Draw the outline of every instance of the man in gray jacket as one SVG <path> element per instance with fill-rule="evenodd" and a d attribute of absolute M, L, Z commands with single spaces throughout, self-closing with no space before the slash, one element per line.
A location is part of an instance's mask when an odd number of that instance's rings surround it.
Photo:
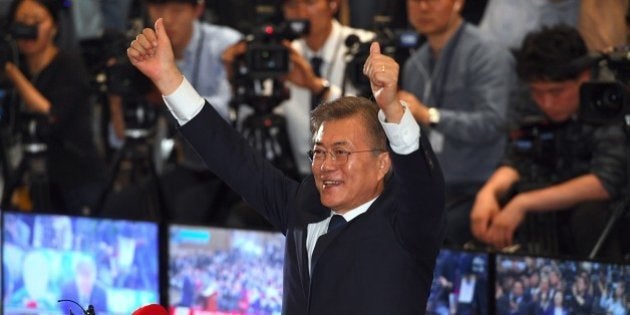
<path fill-rule="evenodd" d="M 464 0 L 442 0 L 428 1 L 408 0 L 408 14 L 410 22 L 418 32 L 426 36 L 427 40 L 405 63 L 402 80 L 403 91 L 399 92 L 399 98 L 408 102 L 416 120 L 429 132 L 430 141 L 443 168 L 446 184 L 448 221 L 447 242 L 456 245 L 460 245 L 471 239 L 468 217 L 476 193 L 497 166 L 505 146 L 507 133 L 504 129 L 510 92 L 516 79 L 512 56 L 508 50 L 490 41 L 474 26 L 465 22 L 461 15 Z"/>

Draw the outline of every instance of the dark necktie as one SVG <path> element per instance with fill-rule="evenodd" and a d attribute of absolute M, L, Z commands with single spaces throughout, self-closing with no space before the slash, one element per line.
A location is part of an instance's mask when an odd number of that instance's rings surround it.
<path fill-rule="evenodd" d="M 315 56 L 310 59 L 310 63 L 314 73 L 316 77 L 321 77 L 321 66 L 324 60 L 320 57 Z M 311 109 L 313 109 L 318 105 L 320 101 L 318 97 L 315 95 L 311 94 Z"/>
<path fill-rule="evenodd" d="M 333 215 L 330 220 L 327 231 L 328 232 L 332 231 L 341 227 L 347 222 L 342 215 Z"/>

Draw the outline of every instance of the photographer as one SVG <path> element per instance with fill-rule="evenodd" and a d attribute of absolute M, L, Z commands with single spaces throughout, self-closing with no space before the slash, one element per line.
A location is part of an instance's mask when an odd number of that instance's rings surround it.
<path fill-rule="evenodd" d="M 304 176 L 310 173 L 310 163 L 305 154 L 310 148 L 311 141 L 308 116 L 312 106 L 322 101 L 330 100 L 342 96 L 340 91 L 344 90 L 346 95 L 351 95 L 355 94 L 351 87 L 344 88 L 343 78 L 346 66 L 344 59 L 348 49 L 344 44 L 349 35 L 354 34 L 363 42 L 373 39 L 373 33 L 341 25 L 334 17 L 340 6 L 340 0 L 317 0 L 313 1 L 291 0 L 284 0 L 283 5 L 284 19 L 308 19 L 310 23 L 310 31 L 308 35 L 296 40 L 291 43 L 292 50 L 290 56 L 293 66 L 288 75 L 290 98 L 282 104 L 281 108 L 286 118 L 290 142 L 300 175 Z"/>
<path fill-rule="evenodd" d="M 539 166 L 535 157 L 516 155 L 514 150 L 509 150 L 504 157 L 502 164 L 492 175 L 477 195 L 471 215 L 471 229 L 476 238 L 497 248 L 504 248 L 515 243 L 515 232 L 528 213 L 555 212 L 558 220 L 553 231 L 557 232 L 559 254 L 585 256 L 591 250 L 602 230 L 612 202 L 623 197 L 622 192 L 625 188 L 627 151 L 625 135 L 620 122 L 601 125 L 588 124 L 577 118 L 580 105 L 580 86 L 591 79 L 591 64 L 584 41 L 575 29 L 567 26 L 559 25 L 528 34 L 516 55 L 518 76 L 528 84 L 532 97 L 550 125 L 554 127 L 552 147 L 555 151 L 551 166 L 540 166 L 550 171 L 545 173 L 548 180 L 543 186 L 531 182 L 530 165 Z M 524 239 L 517 241 L 525 243 L 532 240 Z M 606 248 L 612 254 L 616 253 L 612 248 Z M 542 152 L 548 155 L 553 152 Z"/>
<path fill-rule="evenodd" d="M 211 103 L 224 119 L 229 120 L 229 103 L 231 96 L 231 89 L 220 57 L 225 49 L 241 40 L 241 34 L 233 29 L 200 21 L 205 8 L 203 0 L 143 0 L 152 23 L 163 17 L 166 31 L 172 40 L 175 58 L 180 69 L 189 78 L 191 83 L 209 103 Z M 186 141 L 175 135 L 176 155 L 174 165 L 167 165 L 161 179 L 166 198 L 167 208 L 170 218 L 175 221 L 185 223 L 208 222 L 210 216 L 214 216 L 225 187 L 212 173 L 208 171 L 204 164 L 192 150 Z"/>
<path fill-rule="evenodd" d="M 473 239 L 469 229 L 469 216 L 476 193 L 498 165 L 506 143 L 505 127 L 510 95 L 516 77 L 513 66 L 513 59 L 508 50 L 485 37 L 478 28 L 464 20 L 461 14 L 465 0 L 448 0 L 426 1 L 408 0 L 408 13 L 410 22 L 418 32 L 426 36 L 426 42 L 406 60 L 404 67 L 402 81 L 403 90 L 399 91 L 399 98 L 407 102 L 414 117 L 425 129 L 444 171 L 446 187 L 448 227 L 446 241 L 450 245 L 460 246 Z"/>
<path fill-rule="evenodd" d="M 66 212 L 72 214 L 88 214 L 102 186 L 104 163 L 95 146 L 91 123 L 90 90 L 87 74 L 79 60 L 59 49 L 55 42 L 59 29 L 58 19 L 61 2 L 54 0 L 15 0 L 11 5 L 8 19 L 11 24 L 34 28 L 36 35 L 31 39 L 18 39 L 17 44 L 21 59 L 7 62 L 4 66 L 5 72 L 19 96 L 23 106 L 24 115 L 37 116 L 39 123 L 38 129 L 47 130 L 40 140 L 44 142 L 47 148 L 45 153 L 49 186 L 50 204 L 42 203 L 51 208 L 34 210 Z"/>
<path fill-rule="evenodd" d="M 344 88 L 344 75 L 346 67 L 346 56 L 348 52 L 345 42 L 349 35 L 355 35 L 363 42 L 370 41 L 375 35 L 371 32 L 351 28 L 340 24 L 335 18 L 340 6 L 340 0 L 282 0 L 283 17 L 287 21 L 308 20 L 311 31 L 285 45 L 289 52 L 288 58 L 291 63 L 287 74 L 282 76 L 288 88 L 289 98 L 277 105 L 276 112 L 283 114 L 286 119 L 286 127 L 292 152 L 298 169 L 298 176 L 302 177 L 310 174 L 310 164 L 306 154 L 311 146 L 311 133 L 309 129 L 309 112 L 320 102 L 331 100 L 342 96 L 342 90 L 347 95 L 353 95 L 357 92 L 349 83 Z M 228 68 L 232 68 L 234 60 L 249 49 L 244 42 L 227 50 L 223 57 Z"/>

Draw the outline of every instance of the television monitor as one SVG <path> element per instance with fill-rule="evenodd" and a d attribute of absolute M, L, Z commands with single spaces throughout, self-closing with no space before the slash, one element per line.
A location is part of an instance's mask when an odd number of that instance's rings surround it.
<path fill-rule="evenodd" d="M 630 296 L 628 289 L 630 282 L 630 265 L 583 260 L 572 260 L 555 258 L 521 255 L 497 255 L 495 285 L 496 302 L 495 306 L 497 314 L 523 314 L 527 313 L 536 314 L 628 314 L 630 307 Z"/>
<path fill-rule="evenodd" d="M 280 314 L 282 305 L 283 273 L 285 238 L 281 233 L 265 231 L 178 225 L 170 225 L 169 230 L 168 276 L 169 280 L 168 296 L 170 313 L 180 315 L 275 314 Z"/>
<path fill-rule="evenodd" d="M 490 299 L 489 290 L 489 254 L 485 252 L 442 248 L 436 260 L 430 295 L 428 299 L 426 315 L 469 314 L 482 315 L 489 314 Z"/>
<path fill-rule="evenodd" d="M 146 304 L 159 302 L 158 225 L 152 222 L 131 221 L 5 211 L 2 228 L 3 266 L 3 315 L 40 314 L 81 314 L 91 304 L 98 315 L 115 314 L 128 314 Z M 58 301 L 63 299 L 71 300 L 77 303 Z"/>

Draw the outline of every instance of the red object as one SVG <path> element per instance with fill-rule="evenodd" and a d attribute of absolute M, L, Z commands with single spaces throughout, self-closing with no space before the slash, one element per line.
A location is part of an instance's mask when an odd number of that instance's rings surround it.
<path fill-rule="evenodd" d="M 158 304 L 149 304 L 138 309 L 131 314 L 134 315 L 168 315 L 167 310 L 162 306 Z"/>

